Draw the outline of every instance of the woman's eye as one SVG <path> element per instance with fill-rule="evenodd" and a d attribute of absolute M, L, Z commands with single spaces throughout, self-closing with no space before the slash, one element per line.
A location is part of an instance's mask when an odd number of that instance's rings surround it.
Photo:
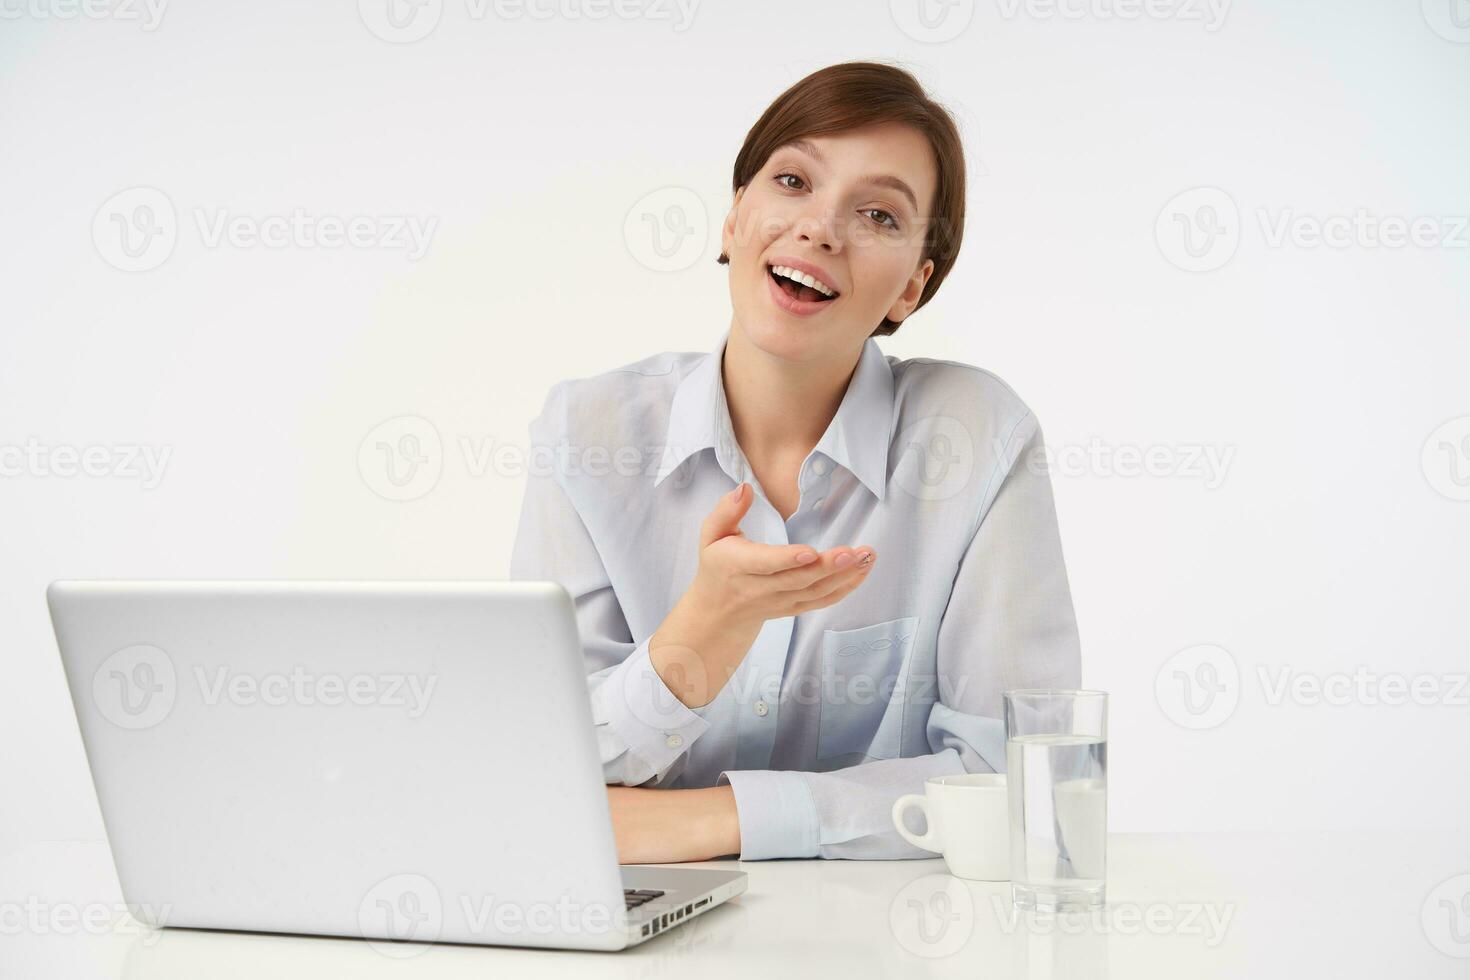
<path fill-rule="evenodd" d="M 879 215 L 883 218 L 877 219 L 880 223 L 897 230 L 898 225 L 896 219 L 889 213 L 880 209 L 865 209 L 865 213 L 871 215 Z"/>
<path fill-rule="evenodd" d="M 801 190 L 805 188 L 805 181 L 798 175 L 788 172 L 778 173 L 774 178 L 784 188 L 792 190 Z M 899 226 L 895 217 L 888 212 L 877 208 L 865 209 L 861 212 L 870 216 L 879 216 L 873 219 L 885 227 L 898 230 Z M 786 181 L 795 181 L 795 185 Z"/>

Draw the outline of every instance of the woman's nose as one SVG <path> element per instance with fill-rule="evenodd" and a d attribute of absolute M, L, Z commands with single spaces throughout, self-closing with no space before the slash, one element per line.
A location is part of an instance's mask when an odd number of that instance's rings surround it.
<path fill-rule="evenodd" d="M 796 230 L 798 239 L 828 251 L 832 251 L 840 247 L 844 239 L 843 230 L 833 209 L 827 208 L 803 215 L 798 221 Z"/>

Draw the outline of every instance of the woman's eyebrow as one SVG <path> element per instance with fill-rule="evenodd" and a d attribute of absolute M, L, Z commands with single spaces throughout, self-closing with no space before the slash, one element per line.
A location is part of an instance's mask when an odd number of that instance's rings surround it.
<path fill-rule="evenodd" d="M 891 188 L 906 196 L 915 213 L 919 210 L 916 195 L 908 184 L 900 178 L 890 175 L 873 175 L 860 178 L 859 182 Z M 811 141 L 804 139 L 796 139 L 786 145 L 804 153 L 825 166 L 826 162 L 817 148 Z"/>

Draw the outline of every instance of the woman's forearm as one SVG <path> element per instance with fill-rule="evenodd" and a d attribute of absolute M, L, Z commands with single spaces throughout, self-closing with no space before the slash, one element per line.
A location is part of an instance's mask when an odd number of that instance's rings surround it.
<path fill-rule="evenodd" d="M 761 623 L 736 623 L 722 617 L 691 590 L 682 597 L 649 640 L 649 659 L 666 686 L 689 708 L 700 707 L 712 701 L 735 671 L 759 634 Z"/>
<path fill-rule="evenodd" d="M 666 790 L 619 786 L 607 786 L 610 809 L 620 863 L 664 863 L 707 860 L 739 853 L 741 844 L 738 813 L 732 786 L 723 785 L 698 789 Z"/>

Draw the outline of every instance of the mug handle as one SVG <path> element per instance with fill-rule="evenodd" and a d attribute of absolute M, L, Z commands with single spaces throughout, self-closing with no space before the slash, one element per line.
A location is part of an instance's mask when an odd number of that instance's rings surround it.
<path fill-rule="evenodd" d="M 898 833 L 907 841 L 917 847 L 937 853 L 943 850 L 936 836 L 936 826 L 925 795 L 907 794 L 900 797 L 895 803 L 892 809 L 892 819 Z M 906 826 L 904 822 L 905 813 L 909 807 L 915 807 L 923 812 L 926 823 L 925 834 L 915 835 Z"/>

